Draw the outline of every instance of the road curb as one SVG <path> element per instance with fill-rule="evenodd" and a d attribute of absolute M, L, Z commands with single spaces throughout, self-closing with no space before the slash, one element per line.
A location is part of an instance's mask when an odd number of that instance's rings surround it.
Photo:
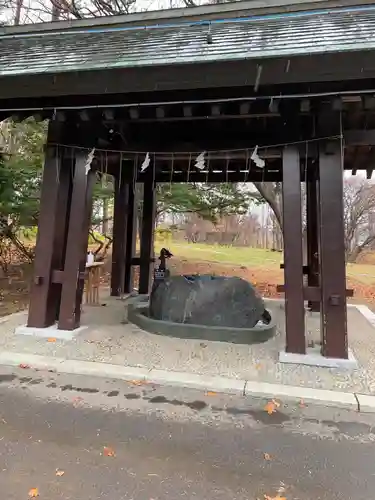
<path fill-rule="evenodd" d="M 349 406 L 358 409 L 358 402 L 356 397 L 353 393 L 337 391 L 318 389 L 295 386 L 248 381 L 245 390 L 245 395 L 258 394 L 272 394 L 278 397 L 286 397 L 292 399 L 307 401 L 313 401 L 324 402 L 324 404 Z M 375 409 L 375 397 L 374 399 L 374 411 Z"/>
<path fill-rule="evenodd" d="M 356 394 L 356 397 L 358 401 L 358 406 L 360 409 L 360 411 L 372 413 L 375 412 L 375 396 L 360 394 Z"/>
<path fill-rule="evenodd" d="M 375 412 L 375 396 L 365 395 L 357 395 L 352 393 L 309 388 L 244 380 L 218 376 L 208 376 L 199 374 L 129 366 L 125 366 L 106 363 L 74 360 L 6 351 L 2 351 L 0 355 L 0 365 L 18 367 L 21 363 L 35 369 L 54 371 L 60 373 L 101 377 L 129 381 L 135 380 L 164 385 L 191 388 L 208 391 L 214 391 L 219 393 L 240 394 L 247 396 L 286 398 L 296 400 L 312 401 L 326 405 L 350 407 L 360 410 L 363 404 L 364 411 Z"/>

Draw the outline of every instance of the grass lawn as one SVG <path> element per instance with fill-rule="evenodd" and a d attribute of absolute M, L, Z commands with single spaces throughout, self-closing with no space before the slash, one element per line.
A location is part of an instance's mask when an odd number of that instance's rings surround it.
<path fill-rule="evenodd" d="M 367 285 L 375 285 L 375 265 L 367 264 L 347 264 L 347 277 L 355 279 Z"/>
<path fill-rule="evenodd" d="M 256 248 L 223 246 L 172 241 L 170 247 L 172 252 L 176 258 L 197 261 L 216 263 L 226 266 L 244 266 L 252 269 L 257 268 L 265 270 L 273 270 L 279 274 L 280 270 L 280 264 L 283 259 L 282 253 Z M 367 264 L 348 264 L 347 269 L 347 277 L 355 280 L 366 285 L 370 285 L 375 284 L 375 265 Z M 159 241 L 155 245 L 157 254 L 165 243 Z"/>
<path fill-rule="evenodd" d="M 278 268 L 282 259 L 282 254 L 278 252 L 273 252 L 263 249 L 244 247 L 235 247 L 214 245 L 179 242 L 172 242 L 171 251 L 176 257 L 202 261 L 216 262 L 218 263 L 236 265 L 249 267 L 253 266 L 270 267 Z M 158 241 L 155 246 L 157 252 L 163 246 Z"/>

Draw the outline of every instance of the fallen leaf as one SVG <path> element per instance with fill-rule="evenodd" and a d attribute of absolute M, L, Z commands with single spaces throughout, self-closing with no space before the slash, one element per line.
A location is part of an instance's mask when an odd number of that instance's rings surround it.
<path fill-rule="evenodd" d="M 206 396 L 216 396 L 217 394 L 216 392 L 212 391 L 207 391 L 206 394 Z"/>
<path fill-rule="evenodd" d="M 268 461 L 271 460 L 271 456 L 267 453 L 264 453 L 264 459 Z"/>
<path fill-rule="evenodd" d="M 29 497 L 31 498 L 35 498 L 39 496 L 39 493 L 38 488 L 31 488 L 29 491 Z"/>
<path fill-rule="evenodd" d="M 104 447 L 104 456 L 111 457 L 116 457 L 115 452 L 112 448 L 108 447 Z"/>
<path fill-rule="evenodd" d="M 267 495 L 264 495 L 264 500 L 287 500 L 286 497 L 281 497 L 278 495 L 275 497 L 271 497 Z"/>
<path fill-rule="evenodd" d="M 61 477 L 65 474 L 65 471 L 57 469 L 56 472 L 56 476 Z"/>
<path fill-rule="evenodd" d="M 47 342 L 52 342 L 50 343 L 56 342 L 56 338 L 49 338 L 48 337 Z"/>
<path fill-rule="evenodd" d="M 144 380 L 132 380 L 130 383 L 137 386 L 140 386 L 146 383 L 145 382 Z"/>
<path fill-rule="evenodd" d="M 30 369 L 30 365 L 22 363 L 19 365 L 20 368 L 25 369 Z"/>
<path fill-rule="evenodd" d="M 276 406 L 274 402 L 272 400 L 265 405 L 264 410 L 270 415 L 276 412 Z"/>

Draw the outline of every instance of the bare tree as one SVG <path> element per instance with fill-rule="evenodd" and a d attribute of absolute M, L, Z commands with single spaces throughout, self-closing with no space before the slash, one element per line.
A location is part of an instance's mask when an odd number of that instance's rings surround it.
<path fill-rule="evenodd" d="M 263 200 L 268 203 L 278 223 L 281 230 L 283 229 L 282 214 L 282 196 L 281 183 L 277 182 L 254 182 L 254 185 L 260 194 Z"/>
<path fill-rule="evenodd" d="M 42 22 L 63 20 L 70 19 L 81 19 L 91 17 L 96 17 L 109 16 L 119 14 L 127 14 L 136 9 L 136 0 L 91 0 L 87 1 L 77 0 L 0 0 L 0 10 L 7 11 L 4 17 L 7 23 L 17 25 L 32 22 Z"/>
<path fill-rule="evenodd" d="M 14 25 L 19 25 L 21 20 L 21 15 L 23 4 L 23 0 L 15 0 L 14 20 Z"/>
<path fill-rule="evenodd" d="M 362 179 L 353 178 L 344 180 L 344 213 L 346 258 L 350 262 L 355 262 L 362 251 L 371 247 L 375 240 L 374 220 L 375 208 L 375 184 Z"/>
<path fill-rule="evenodd" d="M 346 259 L 350 262 L 355 262 L 361 252 L 371 247 L 375 244 L 375 185 L 372 183 L 363 179 L 354 178 L 350 179 L 344 179 L 344 213 Z M 273 216 L 281 231 L 283 230 L 282 215 L 282 195 L 280 183 L 274 183 L 256 182 L 254 184 L 263 200 L 268 203 L 273 212 Z M 302 191 L 303 238 L 304 242 L 304 253 L 306 253 L 306 224 L 305 201 L 306 196 L 304 188 Z"/>
<path fill-rule="evenodd" d="M 53 21 L 71 19 L 81 19 L 91 17 L 96 17 L 109 16 L 119 14 L 129 14 L 130 12 L 147 10 L 153 4 L 153 0 L 149 0 L 149 5 L 133 0 L 26 0 L 0 0 L 0 10 L 3 5 L 12 12 L 9 22 L 12 24 L 21 24 L 29 22 L 36 22 Z M 229 0 L 165 0 L 165 8 L 186 7 L 194 7 L 198 5 L 225 3 Z"/>

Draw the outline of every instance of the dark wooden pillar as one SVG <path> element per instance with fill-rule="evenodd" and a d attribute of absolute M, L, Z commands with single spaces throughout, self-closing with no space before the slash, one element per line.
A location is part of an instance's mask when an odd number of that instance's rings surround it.
<path fill-rule="evenodd" d="M 319 277 L 319 245 L 318 240 L 319 236 L 318 223 L 318 190 L 317 167 L 315 164 L 310 164 L 307 171 L 306 188 L 306 214 L 307 236 L 307 246 L 308 286 L 311 287 L 319 287 L 320 280 Z M 308 305 L 311 311 L 315 312 L 319 312 L 320 308 L 320 302 L 314 301 L 309 301 Z"/>
<path fill-rule="evenodd" d="M 58 328 L 60 329 L 71 330 L 79 327 L 80 315 L 88 241 L 89 223 L 90 223 L 92 199 L 92 192 L 95 181 L 95 173 L 91 170 L 86 173 L 87 154 L 83 153 L 78 153 L 76 157 L 71 198 L 70 214 L 64 270 L 64 275 L 61 296 L 61 301 Z"/>
<path fill-rule="evenodd" d="M 132 263 L 132 259 L 134 258 L 136 250 L 137 230 L 137 206 L 138 202 L 136 184 L 136 169 L 134 164 L 130 165 L 128 163 L 126 171 L 125 169 L 129 187 L 128 194 L 128 200 L 126 214 L 126 225 L 125 248 L 125 254 L 124 258 L 125 262 L 124 277 L 124 293 L 130 293 L 133 291 L 134 281 L 134 275 Z"/>
<path fill-rule="evenodd" d="M 80 325 L 84 287 L 85 283 L 84 280 L 86 268 L 89 233 L 91 223 L 92 213 L 93 193 L 96 180 L 96 174 L 91 169 L 87 176 L 87 181 L 85 201 L 85 209 L 82 232 L 81 245 L 81 256 L 79 265 L 78 282 L 76 297 L 75 320 L 77 327 Z"/>
<path fill-rule="evenodd" d="M 28 326 L 42 328 L 52 325 L 55 321 L 59 306 L 61 285 L 53 281 L 53 271 L 60 268 L 65 249 L 64 242 L 66 237 L 67 213 L 69 202 L 69 192 L 71 184 L 71 166 L 64 154 L 64 148 L 55 147 L 54 144 L 63 141 L 63 135 L 66 128 L 62 122 L 51 120 L 49 123 L 44 167 L 41 191 L 41 199 L 34 267 L 34 275 L 30 292 L 30 302 L 28 320 Z"/>
<path fill-rule="evenodd" d="M 69 189 L 67 166 L 63 161 L 62 150 L 54 147 L 47 145 L 41 192 L 40 213 L 38 223 L 38 230 L 35 254 L 34 269 L 34 274 L 30 292 L 30 301 L 28 319 L 28 326 L 42 328 L 52 325 L 55 321 L 59 297 L 57 287 L 52 281 L 54 264 L 59 258 L 60 251 L 59 242 L 64 240 L 66 216 L 66 203 L 62 201 L 67 197 Z M 51 140 L 51 129 L 55 129 L 57 125 L 51 121 L 49 132 L 49 140 Z"/>
<path fill-rule="evenodd" d="M 72 190 L 72 182 L 74 167 L 74 163 L 71 156 L 67 157 L 63 155 L 63 162 L 60 174 L 60 188 L 58 202 L 58 211 L 56 223 L 58 229 L 55 234 L 55 251 L 52 268 L 54 270 L 63 271 L 65 258 L 69 220 L 70 207 Z M 52 283 L 53 289 L 56 295 L 55 304 L 55 320 L 58 320 L 61 298 L 62 283 Z"/>
<path fill-rule="evenodd" d="M 112 249 L 111 289 L 111 296 L 120 296 L 123 291 L 125 275 L 126 238 L 127 234 L 127 214 L 129 198 L 129 185 L 123 172 L 115 178 L 114 207 L 113 238 Z"/>
<path fill-rule="evenodd" d="M 154 236 L 156 207 L 156 191 L 155 186 L 153 166 L 150 165 L 147 177 L 144 184 L 142 223 L 142 227 L 140 247 L 140 265 L 139 288 L 139 294 L 145 294 L 149 293 L 152 278 L 151 273 L 152 268 L 151 261 L 154 256 Z"/>
<path fill-rule="evenodd" d="M 284 245 L 284 271 L 285 293 L 286 335 L 286 352 L 304 354 L 306 349 L 305 342 L 305 316 L 303 292 L 303 256 L 302 233 L 301 186 L 300 158 L 298 149 L 294 147 L 286 147 L 283 152 L 283 223 Z"/>
<path fill-rule="evenodd" d="M 321 286 L 321 329 L 323 342 L 322 353 L 325 357 L 341 358 L 348 358 L 347 329 L 346 288 L 345 253 L 343 207 L 343 169 L 340 144 L 338 143 L 324 145 L 320 150 L 319 159 L 319 212 L 320 234 L 320 264 Z"/>

